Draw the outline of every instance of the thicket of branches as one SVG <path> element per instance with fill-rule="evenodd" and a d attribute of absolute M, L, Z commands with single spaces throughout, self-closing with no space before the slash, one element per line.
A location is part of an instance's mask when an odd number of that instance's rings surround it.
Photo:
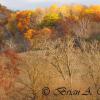
<path fill-rule="evenodd" d="M 46 77 L 46 72 L 43 71 L 48 71 L 50 67 L 55 74 L 55 78 L 59 73 L 59 79 L 63 80 L 64 83 L 69 85 L 69 88 L 72 88 L 73 82 L 77 76 L 83 83 L 86 82 L 86 86 L 91 81 L 91 87 L 95 90 L 97 89 L 100 82 L 99 72 L 100 68 L 99 69 L 100 63 L 99 64 L 100 54 L 100 43 L 100 39 L 95 36 L 100 34 L 100 6 L 97 5 L 88 7 L 80 5 L 75 5 L 71 6 L 65 5 L 60 7 L 53 5 L 47 9 L 39 8 L 32 10 L 19 11 L 13 12 L 8 10 L 4 7 L 0 6 L 0 62 L 0 91 L 5 94 L 8 99 L 13 100 L 35 100 L 38 92 L 40 92 L 40 90 L 37 91 L 36 86 L 39 80 L 41 81 L 39 84 L 46 84 L 41 82 L 43 81 L 48 83 L 51 76 L 51 71 Z M 27 58 L 25 55 L 28 53 L 22 54 L 26 57 L 21 57 L 14 51 L 21 52 L 27 51 L 29 50 L 34 51 L 34 54 L 29 52 Z M 99 97 L 95 94 L 96 100 L 99 100 Z M 5 96 L 3 98 L 1 93 L 0 98 L 5 100 Z M 70 98 L 75 100 L 72 97 Z M 86 78 L 88 81 L 87 83 Z M 95 40 L 92 39 L 95 38 Z M 41 69 L 44 68 L 44 70 Z"/>

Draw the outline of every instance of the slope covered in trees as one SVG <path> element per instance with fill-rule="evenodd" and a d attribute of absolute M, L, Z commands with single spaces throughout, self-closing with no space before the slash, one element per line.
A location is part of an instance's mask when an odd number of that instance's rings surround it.
<path fill-rule="evenodd" d="M 8 10 L 6 7 L 0 5 L 0 100 L 50 100 L 66 100 L 66 94 L 70 93 L 65 93 L 66 88 L 73 90 L 73 89 L 80 89 L 80 87 L 83 91 L 86 87 L 86 89 L 91 86 L 92 92 L 96 92 L 100 84 L 100 27 L 100 5 L 94 5 L 89 7 L 81 5 L 64 5 L 60 7 L 56 5 L 52 5 L 51 7 L 45 8 L 37 8 L 33 10 L 16 11 L 16 12 Z M 100 100 L 100 96 L 94 93 L 88 96 L 83 96 L 84 90 L 81 94 L 77 96 L 76 90 L 72 93 L 75 95 L 67 95 L 67 100 Z M 48 96 L 44 94 L 47 93 L 50 92 Z M 60 86 L 67 86 L 65 87 L 59 87 Z M 57 92 L 54 96 L 53 94 Z M 48 90 L 50 87 L 50 91 Z M 86 92 L 87 94 L 87 89 Z"/>
<path fill-rule="evenodd" d="M 27 44 L 26 46 L 28 47 L 28 48 L 32 46 L 34 38 L 37 35 L 42 36 L 42 34 L 46 33 L 46 35 L 51 35 L 50 36 L 49 38 L 54 37 L 52 38 L 63 37 L 68 34 L 73 36 L 85 38 L 89 38 L 90 37 L 94 34 L 99 34 L 100 32 L 100 27 L 99 23 L 100 21 L 100 6 L 98 5 L 89 6 L 89 7 L 81 5 L 71 5 L 73 6 L 65 5 L 59 7 L 56 5 L 52 5 L 51 7 L 47 8 L 39 8 L 32 10 L 19 11 L 13 12 L 9 10 L 5 7 L 0 5 L 0 25 L 1 31 L 0 29 L 1 45 L 3 44 L 2 39 L 5 38 L 5 41 L 8 36 L 10 39 L 11 40 L 7 39 L 10 41 L 8 47 L 12 45 L 14 45 L 18 44 L 19 39 L 23 40 L 21 46 Z M 42 31 L 46 28 L 51 31 L 50 34 L 48 33 L 50 32 L 46 32 Z M 15 43 L 10 45 L 10 43 L 13 43 L 13 42 Z M 13 39 L 15 40 L 17 41 L 13 41 Z M 42 38 L 40 37 L 39 37 L 40 39 Z M 25 47 L 20 47 L 23 48 Z M 97 30 L 99 31 L 96 31 Z"/>

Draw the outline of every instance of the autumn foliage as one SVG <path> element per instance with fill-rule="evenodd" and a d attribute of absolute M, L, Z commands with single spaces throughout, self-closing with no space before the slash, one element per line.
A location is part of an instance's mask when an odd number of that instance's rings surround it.
<path fill-rule="evenodd" d="M 0 54 L 1 57 L 2 55 L 2 58 L 0 57 L 0 88 L 4 89 L 6 92 L 10 89 L 11 89 L 17 77 L 20 73 L 20 71 L 18 67 L 17 66 L 19 60 L 22 60 L 20 58 L 14 51 L 10 50 L 7 50 L 5 51 L 1 53 Z"/>
<path fill-rule="evenodd" d="M 30 67 L 32 67 L 36 68 L 38 70 L 41 77 L 36 79 L 42 79 L 42 76 L 44 79 L 44 76 L 48 77 L 48 75 L 52 72 L 51 69 L 52 66 L 56 68 L 57 70 L 62 76 L 64 80 L 67 75 L 69 74 L 70 78 L 74 75 L 74 69 L 73 64 L 80 68 L 82 67 L 77 64 L 82 64 L 87 65 L 89 70 L 90 69 L 92 61 L 94 61 L 98 64 L 100 56 L 98 56 L 100 49 L 98 44 L 100 44 L 100 5 L 85 6 L 81 5 L 64 5 L 60 6 L 60 7 L 54 4 L 50 7 L 46 8 L 38 8 L 33 10 L 15 11 L 11 11 L 4 7 L 0 6 L 0 90 L 2 90 L 3 89 L 6 93 L 11 90 L 12 91 L 13 89 L 18 90 L 17 92 L 19 95 L 23 95 L 24 97 L 23 99 L 15 99 L 17 100 L 31 100 L 26 98 L 27 95 L 29 91 L 26 89 L 26 94 L 21 94 L 22 90 L 24 91 L 25 88 L 30 88 L 32 93 L 34 94 L 34 86 L 33 86 L 35 82 L 34 80 L 36 76 L 34 72 L 37 71 L 34 69 Z M 94 36 L 98 35 L 99 33 L 99 41 L 92 44 L 91 39 L 93 42 L 98 39 Z M 56 78 L 58 78 L 54 76 L 54 77 L 50 76 L 48 79 L 49 81 L 50 77 L 54 78 L 55 77 L 56 81 L 58 82 Z M 79 72 L 80 74 L 81 69 L 78 71 L 76 68 L 75 72 Z M 29 75 L 28 78 L 32 81 L 27 81 L 27 75 Z M 48 69 L 49 67 L 50 71 L 50 73 L 49 72 L 44 73 L 44 71 L 49 71 Z M 14 93 L 15 97 L 14 99 L 17 97 L 15 92 L 12 92 L 12 94 Z M 70 71 L 70 66 L 72 66 L 72 71 Z M 94 73 L 91 68 L 91 71 L 89 71 L 89 75 L 92 71 Z M 65 77 L 62 74 L 67 73 Z M 14 87 L 16 81 L 17 86 Z M 94 67 L 98 65 L 97 64 L 93 65 Z M 22 60 L 20 56 L 22 56 L 23 60 L 22 62 Z M 64 68 L 64 72 L 62 72 L 63 67 Z M 6 100 L 1 98 L 0 98 L 0 100 Z M 55 75 L 56 69 L 53 74 Z M 21 81 L 20 78 L 24 78 Z M 86 66 L 82 69 L 87 68 Z M 46 79 L 43 84 L 47 81 Z M 75 58 L 75 62 L 73 62 L 74 60 Z M 69 72 L 67 70 L 68 67 Z M 84 81 L 82 78 L 82 82 Z M 84 75 L 80 76 L 83 77 Z M 38 72 L 35 73 L 38 74 Z M 88 74 L 87 71 L 86 74 Z M 21 87 L 20 91 L 19 89 Z M 32 100 L 34 100 L 33 97 Z M 22 82 L 25 81 L 24 83 Z"/>
<path fill-rule="evenodd" d="M 27 42 L 27 40 L 32 42 L 33 38 L 34 40 L 35 35 L 42 34 L 40 35 L 44 34 L 43 30 L 47 28 L 50 31 L 45 33 L 48 34 L 52 34 L 52 36 L 63 36 L 67 34 L 69 34 L 80 37 L 86 37 L 90 35 L 90 32 L 92 35 L 92 31 L 91 33 L 90 30 L 93 30 L 94 24 L 98 24 L 100 21 L 100 6 L 98 5 L 87 6 L 79 5 L 64 5 L 60 7 L 55 4 L 48 8 L 39 8 L 32 10 L 28 10 L 12 12 L 10 13 L 9 18 L 7 15 L 7 23 L 4 24 L 2 21 L 2 17 L 1 19 L 0 26 L 1 30 L 0 31 L 0 35 L 1 39 L 3 36 L 2 32 L 3 33 L 7 31 L 7 33 L 9 33 L 14 36 L 14 39 L 19 38 L 19 35 L 25 39 Z M 2 27 L 3 23 L 6 28 L 5 29 Z M 4 13 L 3 12 L 3 10 L 1 8 L 0 12 Z M 46 29 L 45 31 L 47 31 Z M 4 14 L 5 16 L 5 13 Z"/>
<path fill-rule="evenodd" d="M 50 27 L 48 28 L 52 27 L 52 28 L 56 26 L 56 24 L 60 22 L 60 20 L 64 21 L 65 22 L 61 24 L 67 23 L 65 24 L 67 25 L 61 25 L 64 26 L 64 28 L 61 29 L 64 30 L 65 30 L 65 27 L 69 27 L 68 26 L 70 22 L 71 23 L 79 20 L 85 17 L 86 16 L 90 16 L 90 19 L 91 17 L 93 21 L 100 21 L 100 7 L 99 5 L 95 5 L 93 6 L 87 7 L 80 5 L 76 5 L 70 6 L 66 5 L 59 7 L 56 5 L 52 5 L 48 10 L 48 14 L 46 9 L 37 11 L 36 13 L 35 10 L 31 11 L 32 10 L 26 11 L 20 11 L 16 13 L 17 26 L 19 30 L 25 37 L 25 38 L 29 39 L 33 39 L 31 38 L 35 36 L 33 35 L 36 35 L 36 30 L 39 30 L 36 28 Z M 36 15 L 39 20 L 40 13 L 42 17 L 41 21 L 38 22 L 38 25 L 35 21 L 32 23 L 33 20 L 36 20 Z M 31 26 L 36 23 L 37 25 L 37 27 Z M 64 19 L 68 18 L 67 19 L 67 20 Z M 38 32 L 37 33 L 38 35 Z"/>
<path fill-rule="evenodd" d="M 23 32 L 24 31 L 28 29 L 29 27 L 30 19 L 32 12 L 30 11 L 23 11 L 21 12 L 17 12 L 16 17 L 18 24 L 17 25 L 19 30 Z"/>

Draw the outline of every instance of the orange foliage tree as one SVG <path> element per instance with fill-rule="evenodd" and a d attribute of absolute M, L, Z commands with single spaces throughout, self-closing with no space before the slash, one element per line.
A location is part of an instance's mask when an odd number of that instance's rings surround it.
<path fill-rule="evenodd" d="M 19 31 L 24 32 L 29 28 L 30 20 L 31 14 L 32 16 L 32 11 L 20 11 L 22 12 L 17 12 L 16 15 L 17 21 L 18 23 L 17 24 Z"/>

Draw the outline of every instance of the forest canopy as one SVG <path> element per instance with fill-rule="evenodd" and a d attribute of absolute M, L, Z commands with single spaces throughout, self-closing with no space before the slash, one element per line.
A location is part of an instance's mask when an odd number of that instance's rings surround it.
<path fill-rule="evenodd" d="M 17 39 L 20 37 L 24 39 L 25 41 L 29 41 L 33 40 L 36 35 L 41 35 L 45 33 L 50 35 L 50 37 L 54 36 L 59 37 L 59 36 L 62 37 L 68 34 L 73 35 L 79 37 L 84 37 L 86 38 L 90 36 L 92 34 L 97 33 L 99 32 L 94 32 L 94 30 L 98 30 L 100 25 L 98 25 L 100 21 L 100 5 L 97 5 L 85 6 L 77 4 L 78 5 L 64 5 L 60 6 L 60 7 L 54 4 L 50 7 L 46 8 L 37 8 L 33 10 L 14 11 L 9 10 L 5 7 L 0 5 L 0 40 L 2 41 L 3 37 L 4 39 L 8 36 L 10 36 L 10 38 Z M 48 31 L 49 30 L 51 30 L 48 32 L 44 32 L 45 30 L 46 27 Z M 97 29 L 94 27 L 97 26 Z M 48 33 L 50 32 L 50 34 Z"/>

